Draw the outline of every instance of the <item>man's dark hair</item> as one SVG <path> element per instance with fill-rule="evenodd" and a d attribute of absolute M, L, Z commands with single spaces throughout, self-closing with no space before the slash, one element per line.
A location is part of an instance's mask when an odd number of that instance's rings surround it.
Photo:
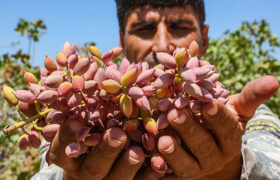
<path fill-rule="evenodd" d="M 124 32 L 126 20 L 131 11 L 139 7 L 144 7 L 142 6 L 150 5 L 155 8 L 166 7 L 170 7 L 187 5 L 187 4 L 192 6 L 196 12 L 198 16 L 200 22 L 199 22 L 201 27 L 203 27 L 205 19 L 205 15 L 204 0 L 115 0 L 117 5 L 117 12 L 119 24 L 120 29 Z"/>

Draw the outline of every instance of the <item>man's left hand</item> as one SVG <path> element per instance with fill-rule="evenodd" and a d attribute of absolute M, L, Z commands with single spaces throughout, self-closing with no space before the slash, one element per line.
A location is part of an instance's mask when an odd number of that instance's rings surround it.
<path fill-rule="evenodd" d="M 250 118 L 252 118 L 258 106 L 275 94 L 279 86 L 278 80 L 272 76 L 264 76 L 249 83 L 245 86 L 241 93 L 230 96 L 226 105 L 219 102 L 216 102 L 209 104 L 202 109 L 202 114 L 207 124 L 212 131 L 212 133 L 203 128 L 197 120 L 195 119 L 190 111 L 186 111 L 187 118 L 181 119 L 176 119 L 169 122 L 174 129 L 179 133 L 183 141 L 186 145 L 188 149 L 186 150 L 179 145 L 173 137 L 165 135 L 159 138 L 158 143 L 158 149 L 174 172 L 174 174 L 169 176 L 172 179 L 217 179 L 217 177 L 223 177 L 223 179 L 233 179 L 240 178 L 240 174 L 242 165 L 241 154 L 242 136 L 245 131 L 246 124 Z"/>

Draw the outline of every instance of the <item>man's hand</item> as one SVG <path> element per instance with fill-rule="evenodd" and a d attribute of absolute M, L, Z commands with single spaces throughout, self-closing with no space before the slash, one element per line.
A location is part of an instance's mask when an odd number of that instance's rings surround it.
<path fill-rule="evenodd" d="M 213 103 L 204 107 L 202 111 L 202 114 L 205 119 L 207 124 L 213 131 L 213 133 L 211 133 L 202 127 L 189 111 L 186 111 L 187 118 L 183 119 L 175 119 L 169 123 L 177 130 L 188 149 L 183 149 L 171 136 L 163 136 L 159 138 L 158 145 L 159 150 L 165 158 L 170 167 L 174 170 L 174 174 L 169 176 L 170 179 L 216 179 L 219 177 L 223 177 L 223 179 L 239 179 L 242 165 L 241 154 L 242 136 L 245 130 L 246 124 L 248 121 L 254 114 L 258 106 L 275 94 L 279 86 L 277 79 L 271 76 L 264 76 L 249 83 L 245 86 L 241 93 L 230 96 L 226 106 L 218 102 Z"/>
<path fill-rule="evenodd" d="M 83 123 L 78 120 L 69 120 L 61 124 L 51 145 L 49 155 L 48 154 L 49 161 L 64 169 L 64 174 L 63 179 L 68 179 L 85 180 L 92 179 L 96 180 L 107 179 L 122 180 L 126 179 L 130 180 L 133 179 L 136 173 L 141 166 L 144 161 L 144 153 L 140 147 L 133 146 L 126 150 L 119 158 L 117 162 L 114 162 L 120 154 L 127 140 L 127 136 L 121 129 L 117 128 L 112 128 L 107 130 L 104 135 L 102 140 L 98 146 L 93 149 L 93 151 L 86 155 L 83 155 L 78 158 L 74 158 L 68 157 L 65 153 L 65 149 L 67 145 L 71 143 L 76 141 L 75 136 L 75 132 L 81 127 L 83 127 Z"/>

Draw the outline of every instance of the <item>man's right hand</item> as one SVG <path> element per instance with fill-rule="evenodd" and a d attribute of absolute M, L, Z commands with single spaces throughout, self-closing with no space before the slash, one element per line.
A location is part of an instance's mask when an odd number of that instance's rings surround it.
<path fill-rule="evenodd" d="M 76 142 L 75 135 L 76 131 L 84 125 L 79 120 L 67 120 L 61 125 L 53 140 L 48 154 L 48 158 L 49 162 L 53 163 L 65 170 L 64 171 L 63 180 L 73 179 L 82 180 L 92 179 L 96 180 L 105 179 L 115 179 L 113 180 L 122 179 L 133 179 L 143 163 L 145 158 L 143 150 L 139 147 L 135 146 L 129 148 L 120 156 L 116 162 L 115 161 L 119 155 L 127 141 L 127 137 L 124 131 L 119 128 L 113 128 L 106 130 L 102 140 L 91 152 L 86 155 L 83 155 L 77 158 L 69 157 L 65 154 L 65 149 L 67 145 L 73 142 Z"/>

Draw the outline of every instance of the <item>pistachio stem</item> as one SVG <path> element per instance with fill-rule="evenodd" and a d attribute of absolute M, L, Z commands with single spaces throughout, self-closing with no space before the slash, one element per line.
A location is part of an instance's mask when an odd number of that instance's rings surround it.
<path fill-rule="evenodd" d="M 37 114 L 26 120 L 21 121 L 18 123 L 11 126 L 7 127 L 3 129 L 3 132 L 6 134 L 10 133 L 19 128 L 20 128 L 29 123 L 47 114 L 51 109 L 46 109 L 46 110 L 41 113 L 42 114 Z"/>
<path fill-rule="evenodd" d="M 67 64 L 67 74 L 71 79 L 72 81 L 72 77 L 73 77 L 71 73 L 69 68 L 69 64 Z"/>
<path fill-rule="evenodd" d="M 88 105 L 88 101 L 83 92 L 80 93 L 84 102 L 86 106 Z"/>
<path fill-rule="evenodd" d="M 66 72 L 61 76 L 64 77 L 68 75 L 68 73 Z"/>
<path fill-rule="evenodd" d="M 30 135 L 30 133 L 26 131 L 24 127 L 21 127 L 22 131 L 27 135 Z"/>
<path fill-rule="evenodd" d="M 121 86 L 122 92 L 124 93 L 126 91 L 127 87 L 122 85 Z"/>
<path fill-rule="evenodd" d="M 27 120 L 27 118 L 20 110 L 17 104 L 16 107 L 16 108 L 20 116 L 23 120 Z"/>
<path fill-rule="evenodd" d="M 37 122 L 38 118 L 37 120 L 32 122 L 33 123 L 33 127 L 38 131 L 42 131 L 43 128 L 38 126 L 37 127 Z"/>
<path fill-rule="evenodd" d="M 34 101 L 36 110 L 39 115 L 41 114 L 41 112 L 39 106 L 39 102 L 36 100 Z"/>

